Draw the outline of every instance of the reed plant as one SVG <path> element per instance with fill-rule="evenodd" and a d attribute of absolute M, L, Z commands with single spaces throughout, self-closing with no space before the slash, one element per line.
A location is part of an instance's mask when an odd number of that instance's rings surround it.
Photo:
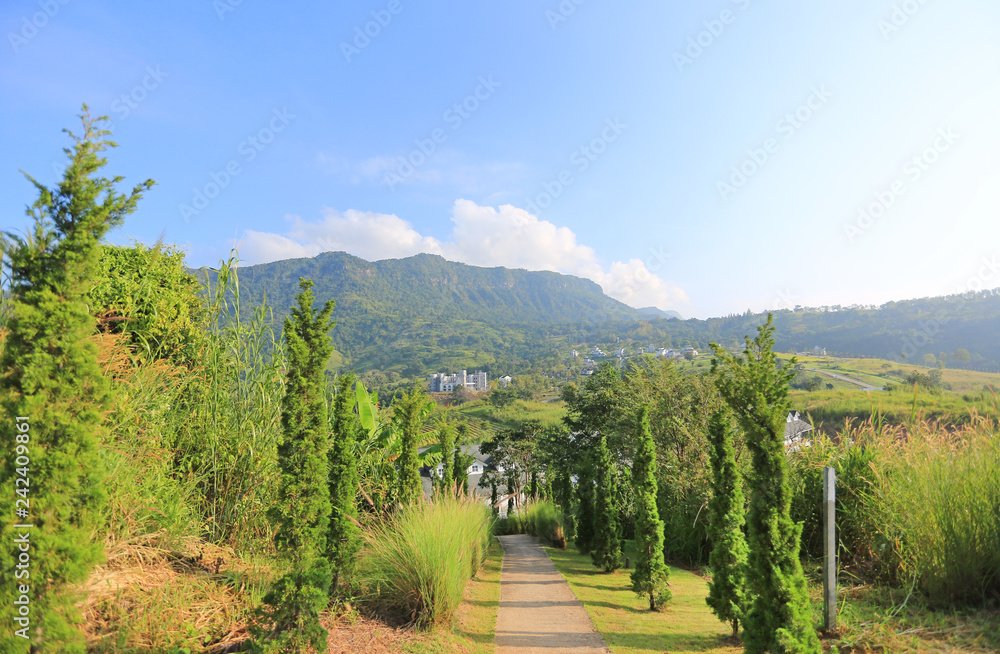
<path fill-rule="evenodd" d="M 452 618 L 463 597 L 463 592 L 468 581 L 481 567 L 492 537 L 492 514 L 487 506 L 470 497 L 454 497 L 449 494 L 443 494 L 432 501 L 424 501 L 405 506 L 391 518 L 373 523 L 364 532 L 365 546 L 361 553 L 358 574 L 367 588 L 369 600 L 377 606 L 398 612 L 420 627 L 446 622 Z"/>
<path fill-rule="evenodd" d="M 896 544 L 904 578 L 912 577 L 929 598 L 941 603 L 981 605 L 1000 600 L 1000 433 L 996 420 L 976 418 L 961 429 L 950 432 L 931 428 L 926 423 L 917 425 L 909 439 L 887 462 L 878 479 L 880 492 L 877 497 L 888 526 L 899 537 Z"/>

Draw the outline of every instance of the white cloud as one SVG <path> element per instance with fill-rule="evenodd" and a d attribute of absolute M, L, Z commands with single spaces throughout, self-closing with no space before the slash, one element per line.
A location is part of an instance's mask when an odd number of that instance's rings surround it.
<path fill-rule="evenodd" d="M 406 257 L 422 252 L 443 255 L 446 259 L 477 265 L 555 271 L 591 279 L 602 287 L 606 294 L 634 307 L 653 306 L 668 310 L 690 305 L 683 290 L 658 277 L 639 259 L 613 263 L 605 269 L 600 263 L 593 248 L 579 243 L 573 231 L 538 218 L 527 211 L 510 205 L 495 208 L 460 199 L 454 203 L 452 219 L 454 225 L 450 241 L 443 242 L 420 234 L 406 221 L 394 215 L 349 210 L 342 213 L 327 208 L 321 221 L 312 223 L 293 215 L 289 231 L 283 234 L 248 231 L 240 245 L 241 258 L 252 263 L 265 262 L 288 258 L 313 256 L 326 251 L 345 251 L 368 260 Z"/>

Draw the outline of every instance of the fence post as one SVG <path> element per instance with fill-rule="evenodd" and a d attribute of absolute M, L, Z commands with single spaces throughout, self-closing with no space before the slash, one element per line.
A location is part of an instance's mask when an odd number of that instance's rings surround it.
<path fill-rule="evenodd" d="M 836 508 L 836 473 L 833 467 L 825 467 L 823 471 L 823 548 L 824 552 L 823 567 L 824 626 L 828 630 L 836 629 L 837 615 L 837 545 L 835 520 Z"/>

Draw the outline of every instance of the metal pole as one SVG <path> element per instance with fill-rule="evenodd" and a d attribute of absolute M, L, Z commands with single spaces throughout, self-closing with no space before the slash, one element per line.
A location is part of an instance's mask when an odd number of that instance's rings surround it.
<path fill-rule="evenodd" d="M 835 521 L 836 487 L 836 473 L 833 467 L 825 467 L 823 471 L 823 534 L 824 556 L 823 578 L 824 592 L 824 625 L 827 630 L 836 630 L 837 616 L 837 546 Z"/>

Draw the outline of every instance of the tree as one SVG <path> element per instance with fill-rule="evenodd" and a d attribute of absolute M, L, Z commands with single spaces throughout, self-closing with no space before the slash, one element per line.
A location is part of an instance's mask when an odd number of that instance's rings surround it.
<path fill-rule="evenodd" d="M 352 409 L 357 402 L 354 375 L 344 375 L 337 382 L 337 393 L 333 400 L 333 417 L 328 456 L 329 466 L 329 492 L 332 511 L 327 539 L 327 557 L 333 567 L 333 576 L 330 591 L 331 595 L 337 592 L 341 578 L 351 573 L 356 555 L 360 547 L 361 534 L 356 521 L 358 515 L 357 502 L 358 478 L 355 452 L 359 423 Z"/>
<path fill-rule="evenodd" d="M 752 490 L 748 518 L 748 590 L 752 600 L 744 620 L 745 651 L 751 654 L 770 652 L 819 654 L 821 647 L 810 620 L 809 597 L 799 558 L 799 549 L 802 526 L 792 522 L 790 515 L 791 494 L 784 449 L 784 427 L 789 409 L 788 384 L 793 373 L 790 368 L 777 368 L 773 348 L 773 317 L 769 314 L 767 322 L 758 328 L 758 334 L 752 341 L 746 336 L 743 358 L 737 358 L 716 344 L 711 344 L 714 354 L 712 370 L 722 372 L 715 378 L 721 395 L 734 414 L 745 436 L 752 460 Z"/>
<path fill-rule="evenodd" d="M 962 364 L 967 364 L 971 361 L 971 357 L 969 351 L 963 348 L 959 348 L 954 352 L 953 357 L 956 362 Z"/>
<path fill-rule="evenodd" d="M 394 419 L 401 438 L 401 451 L 398 459 L 399 467 L 398 483 L 399 487 L 397 496 L 401 504 L 405 505 L 413 503 L 421 499 L 423 493 L 419 470 L 417 447 L 421 427 L 426 416 L 430 412 L 433 401 L 428 398 L 420 385 L 413 385 L 409 392 L 405 392 L 393 403 Z"/>
<path fill-rule="evenodd" d="M 639 441 L 632 476 L 637 506 L 635 537 L 637 556 L 634 570 L 630 576 L 633 590 L 641 597 L 648 597 L 651 612 L 671 598 L 668 586 L 669 570 L 664 561 L 664 523 L 659 517 L 657 502 L 656 460 L 655 447 L 649 426 L 649 407 L 645 404 L 640 410 L 638 419 L 639 429 Z"/>
<path fill-rule="evenodd" d="M 468 468 L 475 462 L 475 458 L 471 454 L 463 453 L 462 448 L 462 444 L 466 443 L 468 439 L 468 427 L 466 423 L 460 422 L 457 428 L 457 441 L 454 448 L 453 463 L 453 470 L 457 480 L 460 482 L 460 491 L 463 495 L 467 495 L 469 491 Z"/>
<path fill-rule="evenodd" d="M 0 442 L 5 456 L 0 464 L 0 488 L 15 490 L 14 502 L 21 513 L 17 518 L 13 506 L 0 523 L 0 591 L 5 599 L 0 605 L 0 650 L 43 652 L 84 652 L 76 589 L 104 555 L 101 541 L 94 541 L 106 501 L 99 445 L 105 434 L 104 420 L 114 396 L 97 363 L 97 346 L 87 339 L 95 332 L 95 320 L 88 310 L 87 299 L 97 273 L 101 238 L 133 212 L 140 197 L 155 184 L 150 180 L 135 186 L 129 195 L 116 192 L 122 177 L 97 177 L 97 171 L 107 164 L 102 152 L 117 145 L 104 138 L 111 133 L 99 126 L 107 117 L 93 118 L 84 104 L 81 136 L 66 130 L 75 143 L 64 151 L 70 159 L 61 181 L 50 189 L 26 174 L 39 196 L 26 212 L 35 222 L 25 238 L 7 232 L 2 239 L 9 279 L 10 306 L 0 363 L 0 400 L 7 417 L 0 423 Z M 14 602 L 25 596 L 28 615 L 21 614 Z M 15 528 L 15 524 L 32 524 L 31 529 Z"/>
<path fill-rule="evenodd" d="M 713 579 L 709 582 L 709 595 L 705 600 L 721 621 L 731 623 L 734 638 L 739 634 L 739 624 L 743 617 L 745 604 L 746 571 L 748 548 L 743 532 L 745 503 L 740 477 L 736 464 L 731 428 L 724 412 L 720 410 L 713 413 L 709 427 L 709 435 L 711 442 L 711 462 L 713 471 L 712 496 L 708 508 L 712 550 L 708 561 Z"/>
<path fill-rule="evenodd" d="M 447 423 L 444 423 L 439 426 L 438 432 L 442 457 L 443 474 L 439 486 L 439 492 L 443 492 L 447 494 L 455 495 L 455 459 L 451 454 L 455 446 L 455 434 L 453 426 Z"/>
<path fill-rule="evenodd" d="M 593 545 L 591 553 L 593 564 L 607 572 L 612 572 L 621 566 L 622 547 L 617 510 L 617 475 L 607 445 L 606 437 L 601 436 L 595 454 L 596 490 L 594 505 L 594 528 Z"/>
<path fill-rule="evenodd" d="M 287 358 L 285 395 L 282 404 L 282 438 L 278 446 L 278 463 L 280 478 L 277 501 L 269 514 L 277 528 L 274 538 L 276 548 L 288 570 L 269 590 L 257 615 L 262 619 L 251 627 L 256 650 L 266 652 L 303 652 L 310 646 L 319 652 L 326 647 L 327 632 L 319 623 L 319 612 L 326 607 L 332 576 L 331 563 L 325 558 L 331 510 L 329 475 L 329 427 L 324 390 L 324 369 L 332 351 L 329 333 L 335 323 L 330 319 L 335 303 L 328 300 L 318 315 L 313 308 L 314 297 L 310 280 L 300 278 L 297 305 L 284 323 Z"/>
<path fill-rule="evenodd" d="M 202 294 L 203 288 L 195 276 L 186 271 L 183 252 L 172 246 L 156 245 L 150 248 L 138 242 L 129 247 L 106 245 L 102 247 L 98 274 L 88 300 L 92 312 L 98 316 L 98 329 L 103 332 L 127 334 L 130 346 L 150 360 L 164 358 L 180 365 L 193 366 L 207 339 L 207 312 Z"/>
<path fill-rule="evenodd" d="M 593 549 L 595 528 L 595 498 L 593 470 L 593 466 L 589 456 L 585 455 L 581 460 L 577 469 L 577 512 L 575 522 L 575 529 L 576 533 L 575 544 L 580 553 L 589 553 Z"/>

